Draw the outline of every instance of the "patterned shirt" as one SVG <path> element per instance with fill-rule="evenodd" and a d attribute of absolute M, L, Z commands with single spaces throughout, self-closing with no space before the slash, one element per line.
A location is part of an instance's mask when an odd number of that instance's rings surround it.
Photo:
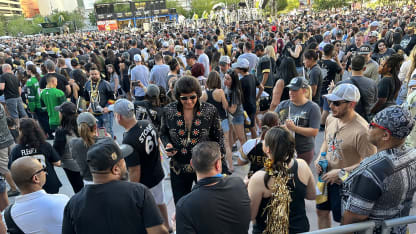
<path fill-rule="evenodd" d="M 161 139 L 165 146 L 170 142 L 178 151 L 173 157 L 174 160 L 182 164 L 189 164 L 192 156 L 192 148 L 199 143 L 205 141 L 213 141 L 219 144 L 222 154 L 225 154 L 225 150 L 222 130 L 220 126 L 220 121 L 218 112 L 215 106 L 211 104 L 203 102 L 198 106 L 198 102 L 195 107 L 196 109 L 190 131 L 186 129 L 184 116 L 182 110 L 178 106 L 178 101 L 167 105 L 162 116 Z"/>
<path fill-rule="evenodd" d="M 381 222 L 390 219 L 408 216 L 411 208 L 413 196 L 416 190 L 416 159 L 416 149 L 403 146 L 382 151 L 375 154 L 363 160 L 360 164 L 350 175 L 343 184 L 342 193 L 342 206 L 345 212 L 347 210 L 355 214 L 364 215 L 368 215 L 369 219 L 375 221 L 377 225 L 374 233 L 381 233 Z M 406 225 L 403 226 L 398 226 L 392 229 L 391 233 L 406 234 Z"/>

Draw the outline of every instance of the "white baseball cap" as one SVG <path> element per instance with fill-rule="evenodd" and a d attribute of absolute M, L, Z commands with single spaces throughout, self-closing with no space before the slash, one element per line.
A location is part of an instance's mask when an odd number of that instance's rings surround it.
<path fill-rule="evenodd" d="M 343 83 L 335 87 L 335 88 L 331 94 L 324 95 L 325 99 L 326 97 L 328 101 L 339 101 L 343 100 L 353 102 L 358 102 L 360 99 L 360 94 L 359 90 L 355 85 L 347 83 Z"/>

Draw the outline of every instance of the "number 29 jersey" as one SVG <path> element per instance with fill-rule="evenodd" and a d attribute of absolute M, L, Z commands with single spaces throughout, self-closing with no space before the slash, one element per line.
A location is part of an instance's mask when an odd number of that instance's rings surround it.
<path fill-rule="evenodd" d="M 140 183 L 146 185 L 149 189 L 157 185 L 164 177 L 164 172 L 161 163 L 161 157 L 159 149 L 159 143 L 158 139 L 157 130 L 149 121 L 145 120 L 137 121 L 137 124 L 128 131 L 124 133 L 122 144 L 127 144 L 132 146 L 134 150 L 132 154 L 125 158 L 126 163 L 127 167 L 141 166 L 140 174 Z"/>

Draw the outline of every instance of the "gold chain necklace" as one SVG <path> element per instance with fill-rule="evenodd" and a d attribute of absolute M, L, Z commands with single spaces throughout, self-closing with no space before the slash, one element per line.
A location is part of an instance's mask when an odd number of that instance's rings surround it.
<path fill-rule="evenodd" d="M 91 80 L 90 86 L 91 92 L 90 96 L 93 101 L 98 101 L 96 100 L 98 96 L 98 90 L 101 79 L 100 78 L 96 84 L 95 89 L 94 89 L 93 85 L 93 81 Z"/>

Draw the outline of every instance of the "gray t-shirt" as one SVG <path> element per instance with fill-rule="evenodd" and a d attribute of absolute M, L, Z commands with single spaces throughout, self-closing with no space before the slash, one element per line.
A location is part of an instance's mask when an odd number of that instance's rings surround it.
<path fill-rule="evenodd" d="M 136 65 L 131 71 L 131 81 L 140 81 L 146 88 L 149 84 L 149 71 L 147 67 L 143 65 Z M 136 97 L 140 97 L 145 96 L 145 93 L 143 89 L 138 86 L 135 86 L 134 92 L 134 96 Z"/>
<path fill-rule="evenodd" d="M 10 132 L 8 128 L 7 121 L 7 116 L 4 108 L 3 105 L 0 104 L 0 149 L 6 148 L 14 143 L 14 139 Z"/>
<path fill-rule="evenodd" d="M 256 70 L 257 63 L 259 60 L 259 59 L 255 54 L 251 53 L 245 53 L 241 55 L 240 54 L 239 58 L 244 58 L 248 60 L 249 64 L 249 73 L 254 74 L 255 68 Z"/>
<path fill-rule="evenodd" d="M 320 104 L 321 92 L 322 85 L 323 81 L 323 75 L 321 69 L 317 63 L 316 65 L 311 68 L 308 72 L 309 85 L 312 86 L 316 85 L 317 87 L 316 94 L 312 97 L 312 101 L 313 101 L 319 105 Z"/>
<path fill-rule="evenodd" d="M 281 102 L 275 110 L 275 112 L 279 114 L 279 118 L 282 123 L 287 119 L 292 119 L 295 125 L 301 127 L 318 129 L 320 125 L 320 109 L 318 105 L 314 102 L 310 101 L 301 106 L 297 106 L 293 104 L 290 100 L 286 100 Z M 300 154 L 314 150 L 315 137 L 308 137 L 295 133 L 296 150 L 298 154 Z"/>
<path fill-rule="evenodd" d="M 201 63 L 204 67 L 204 77 L 208 77 L 208 75 L 210 71 L 210 64 L 209 57 L 204 53 L 200 55 L 199 55 L 198 59 L 198 63 Z"/>
<path fill-rule="evenodd" d="M 166 90 L 168 90 L 167 83 L 167 77 L 170 70 L 169 66 L 165 64 L 161 64 L 163 65 L 155 65 L 152 69 L 150 73 L 150 81 L 155 84 L 159 86 L 161 86 Z"/>
<path fill-rule="evenodd" d="M 373 106 L 377 101 L 378 100 L 377 91 L 377 85 L 375 81 L 369 78 L 361 76 L 352 76 L 348 79 L 337 83 L 337 85 L 343 83 L 355 84 L 360 87 L 358 87 L 360 91 L 360 96 L 361 94 L 360 100 L 364 98 L 365 100 L 365 105 L 364 107 L 367 115 L 369 115 L 371 110 Z M 350 80 L 353 79 L 354 83 Z M 358 106 L 357 104 L 356 108 L 356 110 Z"/>

